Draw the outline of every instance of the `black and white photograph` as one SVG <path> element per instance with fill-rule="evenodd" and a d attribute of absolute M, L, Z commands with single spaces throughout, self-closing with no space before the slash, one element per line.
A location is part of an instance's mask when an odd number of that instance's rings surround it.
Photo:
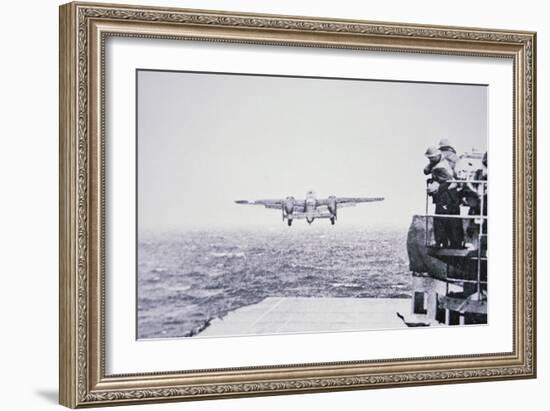
<path fill-rule="evenodd" d="M 543 294 L 550 286 L 550 229 L 550 184 L 549 138 L 550 132 L 550 82 L 544 74 L 550 65 L 550 27 L 544 2 L 459 2 L 449 7 L 437 0 L 374 2 L 313 0 L 130 0 L 4 1 L 2 85 L 2 222 L 2 330 L 1 386 L 6 387 L 0 408 L 7 411 L 122 408 L 131 411 L 242 411 L 399 409 L 437 411 L 545 409 L 550 387 L 550 304 Z"/>
<path fill-rule="evenodd" d="M 137 103 L 136 169 L 137 181 L 137 339 L 360 331 L 412 327 L 458 326 L 487 323 L 487 90 L 484 84 L 447 84 L 356 79 L 166 71 L 140 69 L 136 71 Z"/>

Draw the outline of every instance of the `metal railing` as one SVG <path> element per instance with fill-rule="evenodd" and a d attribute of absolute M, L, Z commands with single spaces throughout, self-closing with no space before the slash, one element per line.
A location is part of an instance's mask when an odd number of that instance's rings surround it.
<path fill-rule="evenodd" d="M 488 182 L 487 180 L 448 180 L 444 183 L 455 184 L 466 184 L 477 185 L 479 190 L 479 185 L 483 185 L 483 193 L 478 195 L 480 203 L 479 211 L 479 215 L 435 214 L 429 214 L 429 199 L 430 195 L 426 189 L 425 236 L 426 246 L 429 246 L 429 219 L 434 218 L 449 219 L 472 220 L 479 225 L 478 236 L 477 257 L 477 280 L 457 280 L 453 279 L 454 282 L 472 283 L 477 283 L 477 294 L 478 300 L 481 300 L 481 284 L 487 284 L 487 281 L 481 281 L 481 273 L 482 261 L 487 259 L 482 256 L 482 242 L 484 237 L 488 237 L 488 233 L 485 233 L 483 228 L 488 218 L 484 213 L 485 205 L 485 194 Z M 425 184 L 429 184 L 428 179 Z"/>

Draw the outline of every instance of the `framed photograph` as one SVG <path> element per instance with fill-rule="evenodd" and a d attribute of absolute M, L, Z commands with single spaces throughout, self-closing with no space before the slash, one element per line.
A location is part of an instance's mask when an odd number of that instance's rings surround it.
<path fill-rule="evenodd" d="M 535 33 L 512 31 L 83 3 L 70 3 L 60 7 L 60 404 L 71 407 L 186 400 L 528 378 L 536 377 L 536 212 Z"/>

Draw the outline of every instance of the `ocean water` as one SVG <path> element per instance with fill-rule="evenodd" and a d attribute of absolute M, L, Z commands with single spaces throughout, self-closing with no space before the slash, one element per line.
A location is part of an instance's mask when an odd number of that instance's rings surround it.
<path fill-rule="evenodd" d="M 310 230 L 247 230 L 191 231 L 179 233 L 140 235 L 138 246 L 138 309 L 137 318 L 138 338 L 188 337 L 196 334 L 207 325 L 209 320 L 226 315 L 230 311 L 259 302 L 267 297 L 302 297 L 401 298 L 410 296 L 410 275 L 406 250 L 406 232 L 359 229 L 317 228 L 312 226 Z"/>

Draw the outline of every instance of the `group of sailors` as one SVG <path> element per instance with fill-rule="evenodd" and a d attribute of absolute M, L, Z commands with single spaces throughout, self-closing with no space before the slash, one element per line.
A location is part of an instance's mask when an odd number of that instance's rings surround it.
<path fill-rule="evenodd" d="M 487 181 L 487 152 L 483 155 L 481 168 L 476 170 L 473 175 L 467 176 L 456 169 L 460 159 L 454 147 L 448 139 L 442 139 L 437 146 L 429 146 L 424 154 L 430 162 L 424 167 L 424 174 L 430 176 L 427 181 L 427 192 L 435 205 L 435 215 L 461 216 L 461 206 L 469 207 L 468 214 L 472 216 L 487 216 L 487 187 L 483 181 Z M 481 229 L 483 233 L 487 233 L 487 225 L 486 220 L 482 221 L 469 218 L 469 223 L 464 231 L 463 219 L 450 217 L 434 217 L 433 225 L 435 242 L 434 246 L 442 248 L 452 248 L 456 249 L 467 248 L 471 243 L 465 240 L 465 236 L 472 237 Z"/>

